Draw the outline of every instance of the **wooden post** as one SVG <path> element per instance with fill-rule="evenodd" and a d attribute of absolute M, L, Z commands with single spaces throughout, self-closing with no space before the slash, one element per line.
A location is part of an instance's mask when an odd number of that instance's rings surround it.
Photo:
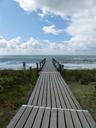
<path fill-rule="evenodd" d="M 29 67 L 30 74 L 32 71 L 32 67 Z"/>
<path fill-rule="evenodd" d="M 61 64 L 59 64 L 59 69 L 61 75 L 62 72 L 62 68 Z"/>
<path fill-rule="evenodd" d="M 39 75 L 39 71 L 38 62 L 37 65 L 37 77 Z"/>
<path fill-rule="evenodd" d="M 62 66 L 62 71 L 61 75 L 63 76 L 63 71 L 64 73 L 63 68 L 64 70 L 64 65 L 60 65 Z"/>
<path fill-rule="evenodd" d="M 23 70 L 26 70 L 26 62 L 23 62 Z"/>
<path fill-rule="evenodd" d="M 40 70 L 41 72 L 42 65 L 41 61 L 40 64 Z"/>
<path fill-rule="evenodd" d="M 31 82 L 32 76 L 32 67 L 29 67 L 29 78 Z"/>

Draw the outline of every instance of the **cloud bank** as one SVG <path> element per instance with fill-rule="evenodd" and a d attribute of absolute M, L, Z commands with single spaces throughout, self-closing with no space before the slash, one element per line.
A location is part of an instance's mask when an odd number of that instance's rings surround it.
<path fill-rule="evenodd" d="M 81 1 L 73 0 L 59 0 L 61 1 L 55 0 L 13 0 L 16 1 L 19 5 L 19 6 L 25 10 L 26 11 L 32 12 L 33 11 L 37 11 L 35 10 L 40 9 L 43 13 L 47 14 L 49 12 L 56 14 L 56 15 L 67 16 L 69 15 L 70 16 L 74 14 L 82 11 L 82 12 L 87 9 L 87 10 L 91 8 L 93 8 L 94 5 L 96 5 L 96 1 L 94 0 L 79 0 Z"/>
<path fill-rule="evenodd" d="M 17 37 L 10 40 L 5 39 L 3 36 L 2 36 L 0 40 L 0 54 L 4 54 L 2 55 L 7 54 L 46 54 L 46 52 L 47 50 L 47 53 L 52 54 L 54 54 L 58 52 L 58 48 L 59 49 L 62 51 L 59 53 L 63 54 L 62 53 L 65 48 L 66 50 L 67 53 L 68 49 L 66 49 L 67 45 L 66 47 L 65 45 L 62 41 L 62 43 L 52 42 L 47 41 L 49 40 L 44 40 L 40 41 L 32 37 L 31 37 L 26 41 L 24 42 L 20 40 L 22 40 L 21 37 Z"/>
<path fill-rule="evenodd" d="M 68 41 L 68 46 L 72 48 L 73 49 L 77 50 L 84 49 L 88 50 L 89 48 L 89 53 L 93 49 L 95 53 L 96 47 L 96 11 L 96 0 L 76 0 L 46 0 L 15 0 L 19 5 L 24 10 L 29 12 L 38 11 L 39 8 L 42 12 L 43 16 L 46 15 L 50 15 L 50 13 L 52 14 L 61 16 L 63 18 L 61 19 L 70 17 L 70 21 L 71 21 L 70 25 L 67 27 L 65 31 L 70 35 L 73 37 Z M 52 34 L 57 35 L 59 32 L 55 27 L 54 25 L 50 26 L 45 26 L 43 27 L 43 31 L 49 34 Z"/>
<path fill-rule="evenodd" d="M 83 40 L 82 43 L 78 43 L 78 40 L 76 45 L 76 43 L 74 43 L 73 37 L 71 40 L 64 42 L 66 41 L 58 42 L 51 42 L 47 40 L 44 40 L 40 41 L 32 37 L 31 37 L 27 40 L 24 42 L 22 41 L 21 37 L 11 38 L 13 39 L 8 40 L 6 39 L 2 36 L 0 39 L 0 53 L 1 55 L 8 54 L 15 54 L 13 55 L 22 54 L 30 54 L 28 55 L 33 54 L 84 54 L 84 53 L 88 54 L 90 50 L 91 54 L 96 54 L 96 50 L 92 50 L 96 48 L 96 45 L 94 44 L 95 46 L 93 47 L 89 42 L 88 44 L 84 46 Z"/>

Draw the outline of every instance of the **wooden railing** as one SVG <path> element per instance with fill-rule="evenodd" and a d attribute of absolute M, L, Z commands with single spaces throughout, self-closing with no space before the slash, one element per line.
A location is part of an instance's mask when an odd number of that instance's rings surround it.
<path fill-rule="evenodd" d="M 59 71 L 62 76 L 63 74 L 64 65 L 60 64 L 56 59 L 52 58 L 53 65 L 54 65 L 57 70 L 58 71 Z"/>
<path fill-rule="evenodd" d="M 45 64 L 46 60 L 46 58 L 44 58 L 41 62 L 37 63 L 36 62 L 37 68 L 37 75 L 39 75 L 39 73 L 42 69 Z"/>

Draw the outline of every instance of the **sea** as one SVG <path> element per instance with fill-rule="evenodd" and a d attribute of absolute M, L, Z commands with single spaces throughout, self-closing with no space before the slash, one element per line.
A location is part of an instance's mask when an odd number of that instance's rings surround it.
<path fill-rule="evenodd" d="M 26 64 L 26 68 L 28 69 L 31 65 L 32 68 L 36 68 L 36 63 L 40 62 L 43 58 L 47 58 L 50 59 L 54 58 L 64 65 L 65 70 L 66 69 L 70 69 L 68 70 L 73 69 L 96 69 L 96 56 L 94 55 L 95 56 L 89 55 L 0 55 L 0 70 L 6 69 L 21 70 L 23 69 L 23 62 L 27 63 Z"/>

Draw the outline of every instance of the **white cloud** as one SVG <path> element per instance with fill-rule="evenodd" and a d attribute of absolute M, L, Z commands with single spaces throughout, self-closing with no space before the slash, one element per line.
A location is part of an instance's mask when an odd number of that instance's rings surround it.
<path fill-rule="evenodd" d="M 7 46 L 7 44 L 6 40 L 1 38 L 0 41 L 0 48 L 6 48 Z"/>
<path fill-rule="evenodd" d="M 73 0 L 59 0 L 61 1 L 57 0 L 46 0 L 48 1 L 44 0 L 13 0 L 16 1 L 19 5 L 19 6 L 25 10 L 26 11 L 32 12 L 33 11 L 39 9 L 44 13 L 49 12 L 63 16 L 66 15 L 72 15 L 77 12 L 79 11 L 80 12 L 86 9 L 88 9 L 94 5 L 95 4 L 96 4 L 95 0 L 88 0 L 90 1 L 86 0 L 79 0 L 81 1 Z"/>
<path fill-rule="evenodd" d="M 37 5 L 35 0 L 13 0 L 16 1 L 18 4 L 19 2 L 20 7 L 24 9 L 26 11 L 31 12 L 36 10 L 37 6 Z"/>
<path fill-rule="evenodd" d="M 21 39 L 21 37 L 11 38 L 13 39 L 8 40 L 3 37 L 3 38 L 0 39 L 0 54 L 1 54 L 5 53 L 1 51 L 5 51 L 6 54 L 19 54 L 23 53 L 24 54 L 25 53 L 26 55 L 28 51 L 29 53 L 29 55 L 32 51 L 37 50 L 41 48 L 41 43 L 37 40 L 32 37 L 29 38 L 26 42 L 22 42 Z"/>
<path fill-rule="evenodd" d="M 86 10 L 86 11 L 82 13 L 82 12 L 78 14 L 73 16 L 72 18 L 72 22 L 68 28 L 66 30 L 71 36 L 72 34 L 72 39 L 70 41 L 70 45 L 76 48 L 83 49 L 89 49 L 96 48 L 96 15 L 94 11 L 96 10 L 96 8 L 88 10 Z"/>
<path fill-rule="evenodd" d="M 45 26 L 41 29 L 46 33 L 49 34 L 57 35 L 65 31 L 62 29 L 57 29 L 55 25 L 51 25 L 49 26 Z"/>
<path fill-rule="evenodd" d="M 21 37 L 17 37 L 15 38 L 14 38 L 10 40 L 6 40 L 7 44 L 8 49 L 9 48 L 14 48 L 12 49 L 19 48 L 21 44 Z"/>
<path fill-rule="evenodd" d="M 84 42 L 83 44 L 83 39 L 79 40 L 79 36 L 76 40 L 75 37 L 70 40 L 66 42 L 65 41 L 61 42 L 51 42 L 47 40 L 40 41 L 32 37 L 29 38 L 26 42 L 22 42 L 21 39 L 21 37 L 18 37 L 8 40 L 3 37 L 4 38 L 0 39 L 0 54 L 28 54 L 80 54 L 80 53 L 82 54 L 91 52 L 91 54 L 96 54 L 96 44 L 94 41 L 94 47 L 89 43 L 87 43 L 87 48 Z"/>
<path fill-rule="evenodd" d="M 80 50 L 84 52 L 84 50 L 87 51 L 96 53 L 95 50 L 96 52 L 96 0 L 60 0 L 24 0 L 15 0 L 19 5 L 22 8 L 26 11 L 31 12 L 35 11 L 39 9 L 41 10 L 41 13 L 39 15 L 43 17 L 43 16 L 52 14 L 62 16 L 60 17 L 65 18 L 69 16 L 70 16 L 71 23 L 70 24 L 66 30 L 65 30 L 68 34 L 72 36 L 72 38 L 68 41 L 67 42 L 67 48 L 71 49 L 71 51 L 75 51 Z M 43 27 L 43 31 L 47 33 L 56 35 L 60 33 L 62 33 L 53 25 L 49 26 L 45 26 Z M 51 49 L 53 47 L 58 47 L 58 45 L 61 46 L 61 45 L 56 43 L 51 45 Z"/>
<path fill-rule="evenodd" d="M 40 49 L 41 47 L 41 43 L 37 40 L 32 37 L 29 37 L 31 38 L 27 41 L 21 44 L 21 48 L 28 49 Z"/>
<path fill-rule="evenodd" d="M 65 43 L 66 42 L 59 42 L 61 43 L 55 42 L 50 42 L 47 40 L 40 41 L 32 37 L 29 38 L 26 42 L 22 42 L 21 39 L 22 38 L 18 36 L 18 37 L 8 40 L 3 37 L 4 38 L 0 39 L 0 54 L 55 54 L 59 51 L 57 50 L 60 50 L 58 54 L 66 53 L 69 52 L 69 49 Z"/>

